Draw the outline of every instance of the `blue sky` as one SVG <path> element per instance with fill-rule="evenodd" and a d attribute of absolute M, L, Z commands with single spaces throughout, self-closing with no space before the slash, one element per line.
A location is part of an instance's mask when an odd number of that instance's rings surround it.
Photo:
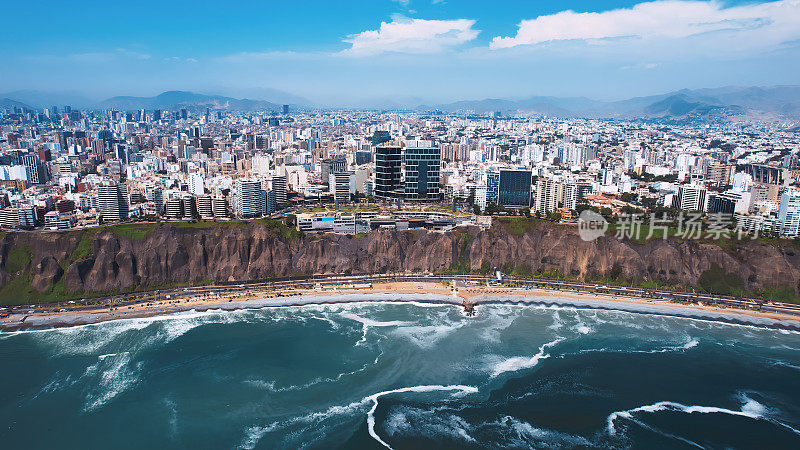
<path fill-rule="evenodd" d="M 585 96 L 608 99 L 665 92 L 673 89 L 735 85 L 800 84 L 800 1 L 790 0 L 768 2 L 714 1 L 633 1 L 385 0 L 329 1 L 315 0 L 242 2 L 167 1 L 107 2 L 14 2 L 4 6 L 4 37 L 0 42 L 0 93 L 23 89 L 78 91 L 96 99 L 114 95 L 153 95 L 165 90 L 178 89 L 252 97 L 264 96 L 264 89 L 277 89 L 327 104 L 356 104 L 378 98 L 418 99 L 433 102 L 491 97 L 522 98 L 533 95 Z"/>

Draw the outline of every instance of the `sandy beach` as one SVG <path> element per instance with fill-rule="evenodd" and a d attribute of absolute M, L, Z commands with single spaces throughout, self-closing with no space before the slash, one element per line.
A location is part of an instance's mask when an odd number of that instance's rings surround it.
<path fill-rule="evenodd" d="M 438 282 L 390 282 L 374 284 L 370 287 L 345 286 L 308 289 L 256 290 L 223 294 L 214 293 L 187 298 L 162 300 L 115 306 L 84 307 L 79 310 L 70 309 L 16 312 L 0 320 L 0 331 L 14 331 L 86 325 L 115 320 L 167 315 L 188 311 L 231 310 L 341 303 L 374 302 L 414 302 L 462 305 L 466 302 L 475 304 L 475 313 L 479 315 L 482 304 L 514 304 L 522 306 L 588 308 L 677 316 L 794 330 L 800 331 L 800 317 L 786 314 L 692 304 L 601 294 L 532 288 L 515 288 L 499 286 L 467 286 L 456 289 Z"/>

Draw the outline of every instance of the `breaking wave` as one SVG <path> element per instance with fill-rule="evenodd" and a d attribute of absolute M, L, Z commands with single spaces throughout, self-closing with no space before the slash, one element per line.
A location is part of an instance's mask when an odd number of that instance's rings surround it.
<path fill-rule="evenodd" d="M 537 365 L 542 360 L 551 356 L 545 352 L 546 349 L 554 346 L 565 339 L 563 338 L 558 338 L 550 342 L 544 344 L 539 348 L 539 352 L 531 357 L 514 357 L 506 359 L 494 365 L 491 375 L 491 378 L 495 378 L 500 375 L 507 372 L 513 372 L 533 367 Z"/>
<path fill-rule="evenodd" d="M 756 420 L 762 420 L 784 428 L 800 436 L 800 431 L 771 417 L 769 408 L 746 395 L 740 394 L 739 397 L 742 405 L 738 411 L 721 407 L 711 406 L 685 405 L 677 402 L 663 401 L 623 411 L 617 411 L 610 414 L 607 418 L 607 431 L 610 436 L 617 433 L 615 422 L 621 419 L 632 421 L 649 429 L 654 430 L 635 417 L 640 413 L 655 413 L 669 411 L 690 414 L 723 414 L 744 417 Z M 670 437 L 678 437 L 670 434 Z"/>

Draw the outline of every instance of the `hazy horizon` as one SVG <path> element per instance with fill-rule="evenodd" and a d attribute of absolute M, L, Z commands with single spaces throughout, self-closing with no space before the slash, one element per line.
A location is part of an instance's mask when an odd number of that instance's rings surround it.
<path fill-rule="evenodd" d="M 738 88 L 800 87 L 800 84 L 788 84 L 784 85 L 749 85 L 701 86 L 694 88 L 679 88 L 669 91 L 657 90 L 629 96 L 606 98 L 601 96 L 581 95 L 554 95 L 547 93 L 533 93 L 502 97 L 498 96 L 445 98 L 438 101 L 414 96 L 395 96 L 387 95 L 380 97 L 355 97 L 336 102 L 323 102 L 306 97 L 302 93 L 290 92 L 269 88 L 216 88 L 194 90 L 176 87 L 176 88 L 145 92 L 138 95 L 133 95 L 123 91 L 107 95 L 100 96 L 76 90 L 51 91 L 36 89 L 21 89 L 5 92 L 0 92 L 0 97 L 11 94 L 34 95 L 43 97 L 52 96 L 56 98 L 70 96 L 92 102 L 91 106 L 97 103 L 117 97 L 153 98 L 168 92 L 188 92 L 211 96 L 231 97 L 238 99 L 259 100 L 268 101 L 279 104 L 284 103 L 315 107 L 358 107 L 370 102 L 385 101 L 432 106 L 463 101 L 505 100 L 514 101 L 521 101 L 536 97 L 571 98 L 585 98 L 589 100 L 607 102 L 623 101 L 635 98 L 664 95 L 684 90 L 692 90 Z M 272 91 L 274 95 L 267 92 Z"/>

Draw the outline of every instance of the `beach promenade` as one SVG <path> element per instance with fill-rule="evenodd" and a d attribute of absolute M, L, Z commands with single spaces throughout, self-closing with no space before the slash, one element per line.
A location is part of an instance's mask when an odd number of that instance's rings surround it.
<path fill-rule="evenodd" d="M 6 317 L 0 318 L 0 331 L 10 331 L 83 325 L 114 320 L 174 314 L 187 311 L 224 310 L 334 303 L 391 301 L 428 302 L 475 306 L 478 315 L 482 304 L 509 304 L 608 309 L 694 317 L 800 330 L 800 309 L 796 305 L 771 303 L 720 296 L 556 280 L 506 278 L 502 280 L 487 276 L 399 275 L 336 276 L 332 275 L 251 283 L 192 287 L 162 291 L 156 291 L 46 306 L 23 306 L 4 309 Z"/>

